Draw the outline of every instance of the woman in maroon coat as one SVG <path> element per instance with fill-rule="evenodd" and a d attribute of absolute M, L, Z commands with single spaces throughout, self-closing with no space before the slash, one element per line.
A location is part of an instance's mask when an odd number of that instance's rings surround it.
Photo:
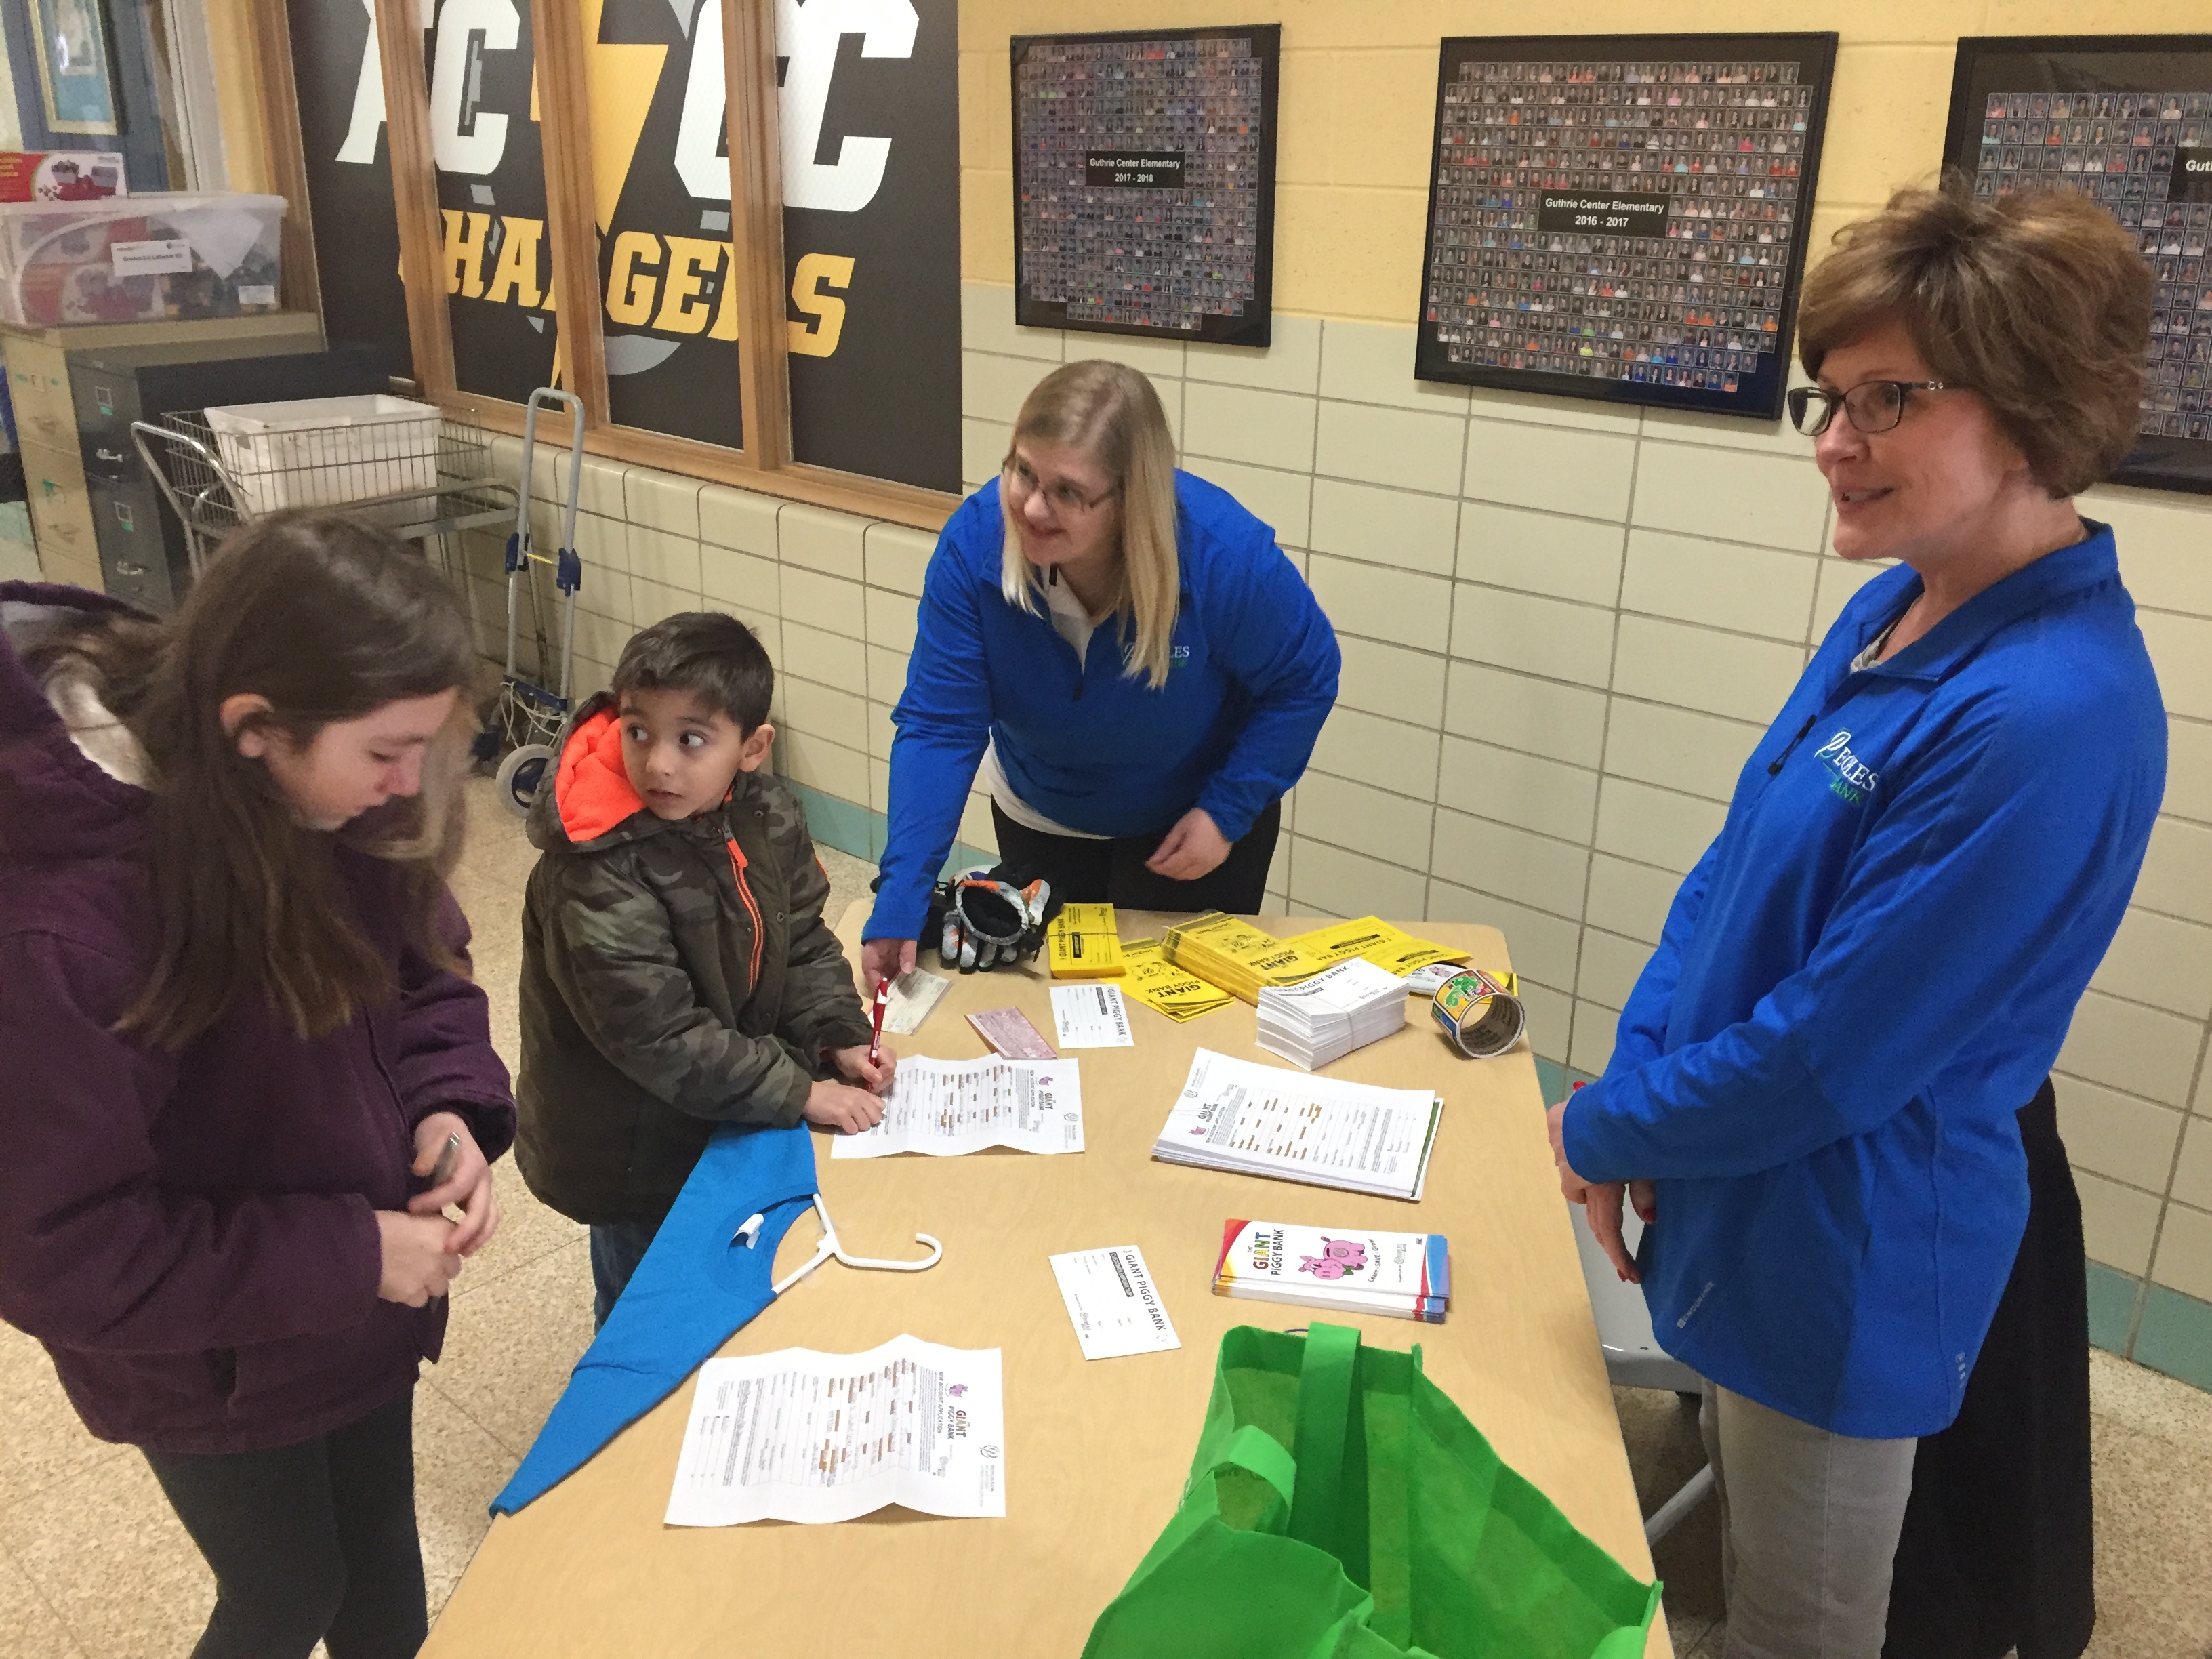
<path fill-rule="evenodd" d="M 403 543 L 335 515 L 264 520 L 227 543 L 173 622 L 155 623 L 81 589 L 0 586 L 0 1316 L 45 1343 L 72 1402 L 94 1435 L 139 1446 L 217 1577 L 218 1598 L 198 1659 L 303 1659 L 320 1639 L 335 1659 L 412 1655 L 427 1632 L 413 1504 L 411 1395 L 420 1361 L 438 1356 L 449 1283 L 498 1222 L 487 1163 L 507 1148 L 514 1120 L 506 1072 L 490 1047 L 485 998 L 465 977 L 466 927 L 441 879 L 453 798 L 423 782 L 452 776 L 456 706 L 475 666 L 468 629 L 450 592 Z"/>

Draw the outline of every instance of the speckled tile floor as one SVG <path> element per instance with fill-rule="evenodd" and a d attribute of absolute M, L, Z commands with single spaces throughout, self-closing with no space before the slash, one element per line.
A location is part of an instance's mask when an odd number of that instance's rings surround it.
<path fill-rule="evenodd" d="M 19 1659 L 179 1659 L 189 1651 L 212 1602 L 212 1581 L 136 1453 L 93 1440 L 76 1422 L 38 1344 L 0 1325 L 0 1653 Z M 538 1204 L 502 1165 L 502 1231 L 456 1285 L 445 1360 L 427 1371 L 417 1398 L 418 1507 L 434 1614 L 442 1606 L 488 1527 L 487 1504 L 528 1445 L 590 1335 L 588 1261 L 583 1230 Z M 2093 1355 L 2100 1620 L 2090 1652 L 2099 1659 L 2212 1659 L 2212 1395 L 2101 1353 Z M 476 928 L 476 968 L 492 1000 L 494 1042 L 513 1062 L 520 894 L 534 854 L 485 783 L 470 787 L 471 846 L 453 885 Z M 1678 1652 L 1686 1659 L 1722 1659 L 1716 1510 L 1710 1501 L 1691 1514 L 1656 1552 Z M 1647 1511 L 1689 1477 L 1701 1459 L 1693 1417 L 1672 1395 L 1621 1389 L 1615 1395 L 1632 1463 Z M 866 892 L 872 866 L 826 848 L 833 918 Z"/>

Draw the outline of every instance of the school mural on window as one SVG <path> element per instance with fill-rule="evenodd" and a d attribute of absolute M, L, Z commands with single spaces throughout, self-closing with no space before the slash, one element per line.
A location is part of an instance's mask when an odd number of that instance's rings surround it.
<path fill-rule="evenodd" d="M 779 39 L 787 288 L 794 319 L 789 377 L 793 448 L 796 459 L 957 493 L 961 486 L 957 64 L 955 0 L 781 0 Z"/>
<path fill-rule="evenodd" d="M 793 443 L 795 459 L 951 491 L 959 482 L 959 365 L 956 34 L 954 0 L 781 0 L 778 18 Z M 734 447 L 744 443 L 738 374 L 739 293 L 732 278 L 722 11 L 717 0 L 580 0 L 611 418 L 619 423 Z M 558 373 L 557 324 L 526 0 L 441 0 L 426 38 L 448 292 L 453 297 L 457 379 L 463 388 L 516 399 Z M 301 60 L 353 58 L 352 117 L 327 172 L 356 171 L 360 191 L 380 187 L 391 214 L 374 36 L 362 0 L 293 0 Z M 343 243 L 351 227 L 326 228 L 318 184 L 318 225 Z"/>
<path fill-rule="evenodd" d="M 450 302 L 455 383 L 463 391 L 521 402 L 535 386 L 559 381 L 556 319 L 527 0 L 446 0 L 422 9 L 429 118 L 442 236 L 441 259 Z M 336 283 L 348 299 L 378 318 L 395 314 L 404 340 L 404 307 L 391 187 L 384 89 L 373 0 L 293 0 L 293 39 L 325 307 Z M 334 149 L 317 141 L 342 111 L 344 122 Z M 364 245 L 360 228 L 374 216 L 379 234 Z"/>
<path fill-rule="evenodd" d="M 425 34 L 430 123 L 442 235 L 441 264 L 448 293 L 456 385 L 463 391 L 520 402 L 538 386 L 562 383 L 557 356 L 558 336 L 528 0 L 441 0 Z"/>
<path fill-rule="evenodd" d="M 404 377 L 413 374 L 404 296 L 398 275 L 399 248 L 371 0 L 289 0 L 289 15 L 311 217 L 325 332 L 333 343 L 372 343 L 379 346 L 386 372 Z"/>
<path fill-rule="evenodd" d="M 778 26 L 793 449 L 795 459 L 951 491 L 959 485 L 957 130 L 954 0 L 780 0 Z M 710 0 L 583 0 L 612 419 L 726 446 L 740 444 L 736 297 L 728 282 L 730 201 L 721 8 Z"/>

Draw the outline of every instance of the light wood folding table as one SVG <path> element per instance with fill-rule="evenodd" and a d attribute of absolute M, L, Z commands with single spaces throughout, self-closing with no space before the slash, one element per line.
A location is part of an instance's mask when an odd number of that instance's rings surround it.
<path fill-rule="evenodd" d="M 1333 1064 L 1328 1074 L 1382 1085 L 1434 1088 L 1445 1100 L 1424 1200 L 1418 1205 L 1153 1162 L 1148 1152 L 1199 1047 L 1284 1065 L 1255 1046 L 1255 1010 L 1239 1002 L 1179 1026 L 1130 998 L 1134 1048 L 1078 1050 L 1087 1141 L 1084 1153 L 832 1160 L 828 1137 L 815 1139 L 821 1189 L 848 1250 L 879 1258 L 918 1255 L 917 1231 L 942 1240 L 944 1260 L 919 1275 L 860 1272 L 828 1262 L 743 1328 L 721 1352 L 863 1351 L 903 1332 L 954 1346 L 1003 1350 L 1008 1513 L 1004 1520 L 943 1520 L 892 1509 L 848 1525 L 674 1528 L 662 1523 L 693 1389 L 686 1384 L 520 1515 L 496 1519 L 423 1650 L 426 1659 L 678 1659 L 758 1653 L 800 1659 L 1070 1659 L 1173 1510 L 1194 1450 L 1223 1332 L 1239 1322 L 1285 1328 L 1305 1322 L 1307 1310 L 1214 1297 L 1209 1289 L 1224 1221 L 1231 1217 L 1449 1235 L 1453 1298 L 1443 1325 L 1357 1317 L 1366 1343 L 1424 1349 L 1427 1370 L 1506 1459 L 1639 1578 L 1652 1570 L 1572 1236 L 1550 1158 L 1534 1063 L 1525 1046 L 1493 1060 L 1461 1059 L 1413 999 L 1405 1030 Z M 1141 1248 L 1182 1340 L 1179 1352 L 1085 1362 L 1046 1259 L 1055 1253 L 1131 1243 Z M 963 1059 L 989 1052 L 963 1016 L 1012 1005 L 1054 1037 L 1042 959 L 1022 969 L 958 977 L 917 1034 L 888 1040 L 902 1054 Z M 1504 938 L 1491 927 L 1419 922 L 1411 931 L 1470 952 L 1477 966 L 1509 968 Z M 781 1271 L 805 1259 L 817 1229 L 802 1216 L 779 1253 Z M 839 929 L 854 963 L 864 910 L 856 905 Z M 1160 918 L 1124 914 L 1123 938 L 1157 931 Z M 1661 1621 L 1647 1652 L 1672 1653 Z"/>

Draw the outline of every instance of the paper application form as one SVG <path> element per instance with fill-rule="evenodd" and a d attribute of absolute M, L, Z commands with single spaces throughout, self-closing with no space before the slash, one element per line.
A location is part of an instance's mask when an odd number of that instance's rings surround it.
<path fill-rule="evenodd" d="M 830 1150 L 833 1158 L 875 1158 L 908 1152 L 955 1157 L 999 1146 L 1039 1153 L 1080 1152 L 1085 1149 L 1079 1066 L 1071 1058 L 1041 1060 L 988 1056 L 963 1062 L 916 1057 L 900 1061 L 878 1124 L 865 1133 L 834 1136 Z"/>
<path fill-rule="evenodd" d="M 1429 1091 L 1389 1089 L 1285 1071 L 1200 1048 L 1194 1055 L 1184 1087 L 1154 1144 L 1153 1155 L 1164 1160 L 1299 1181 L 1419 1200 L 1443 1102 Z"/>
<path fill-rule="evenodd" d="M 864 1353 L 841 1356 L 801 1348 L 707 1361 L 699 1374 L 665 1521 L 673 1526 L 722 1526 L 771 1519 L 810 1524 L 850 1520 L 894 1503 L 927 1514 L 963 1517 L 1004 1517 L 1004 1401 L 1000 1349 L 958 1350 L 902 1335 Z"/>

